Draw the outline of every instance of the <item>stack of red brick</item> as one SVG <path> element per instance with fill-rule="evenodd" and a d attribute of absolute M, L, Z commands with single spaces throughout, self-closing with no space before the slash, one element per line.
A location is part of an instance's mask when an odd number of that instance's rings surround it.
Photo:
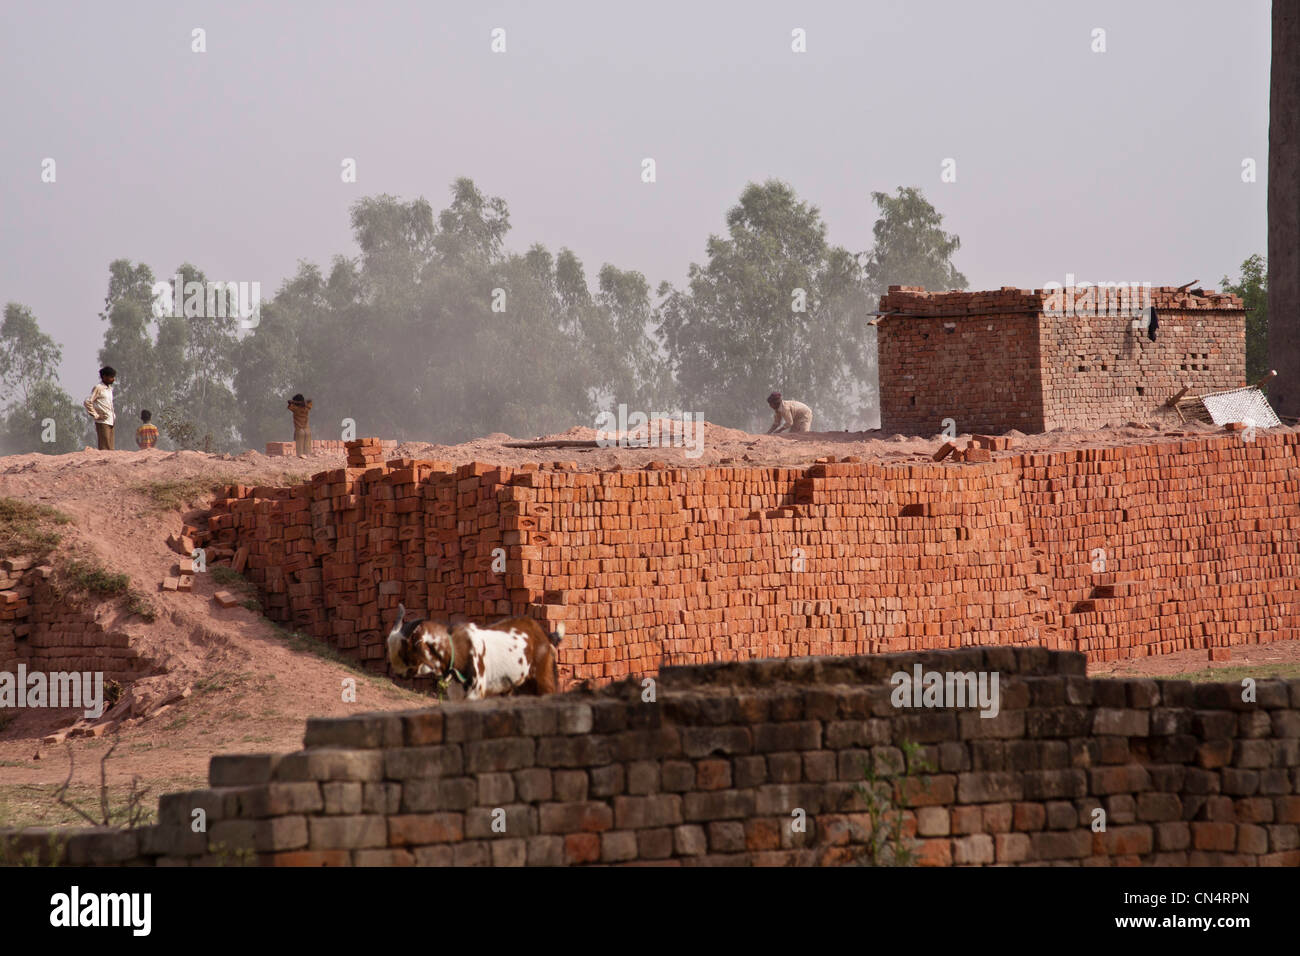
<path fill-rule="evenodd" d="M 312 440 L 312 454 L 340 454 L 345 452 L 347 443 L 342 440 Z M 296 456 L 296 443 L 290 442 L 267 442 L 265 448 L 265 454 L 270 457 Z M 384 440 L 372 439 L 384 451 L 391 451 L 398 443 L 393 440 Z"/>
<path fill-rule="evenodd" d="M 74 671 L 103 672 L 106 679 L 133 680 L 146 673 L 150 665 L 130 644 L 129 634 L 109 630 L 90 613 L 67 601 L 52 583 L 53 567 L 38 564 L 29 557 L 11 557 L 0 561 L 0 671 L 13 671 L 21 663 L 31 672 Z"/>
<path fill-rule="evenodd" d="M 677 664 L 750 658 L 951 648 L 979 644 L 1039 644 L 1105 659 L 1291 638 L 1300 626 L 1300 516 L 1295 511 L 1297 433 L 1260 433 L 1250 442 L 1240 436 L 997 457 L 985 462 L 920 464 L 822 463 L 806 468 L 714 468 L 579 472 L 566 462 L 547 468 L 398 460 L 367 469 L 336 469 L 293 489 L 231 488 L 197 540 L 223 553 L 247 546 L 248 576 L 263 588 L 271 615 L 356 654 L 377 670 L 385 669 L 383 640 L 400 600 L 417 613 L 479 620 L 512 614 L 568 623 L 560 660 L 562 680 L 609 680 Z"/>

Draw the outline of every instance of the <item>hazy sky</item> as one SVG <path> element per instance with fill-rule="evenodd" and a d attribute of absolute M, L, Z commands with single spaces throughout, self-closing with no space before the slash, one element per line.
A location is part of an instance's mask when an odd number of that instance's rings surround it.
<path fill-rule="evenodd" d="M 77 2 L 0 4 L 0 300 L 25 303 L 64 348 L 63 385 L 79 400 L 94 382 L 108 263 L 118 256 L 146 262 L 162 277 L 187 260 L 216 280 L 259 281 L 267 299 L 303 258 L 326 266 L 334 253 L 354 254 L 347 207 L 362 195 L 425 196 L 441 210 L 454 177 L 466 175 L 511 207 L 511 247 L 572 247 L 593 275 L 604 261 L 680 284 L 748 180 L 782 178 L 823 211 L 833 241 L 857 252 L 871 247 L 872 192 L 919 185 L 963 242 L 955 261 L 974 287 L 1039 286 L 1073 274 L 1089 281 L 1216 282 L 1252 253 L 1265 253 L 1270 8 L 1267 0 L 1080 2 L 551 2 Z M 358 182 L 341 182 L 343 158 L 356 158 Z M 640 181 L 644 157 L 657 161 L 657 183 Z M 207 53 L 191 52 L 192 29 L 205 29 Z M 807 53 L 791 52 L 793 29 L 805 29 Z M 957 182 L 940 181 L 944 159 L 956 159 Z M 491 31 L 505 29 L 506 53 L 491 52 Z M 57 182 L 41 183 L 41 163 L 56 160 Z M 1258 162 L 1256 183 L 1241 181 L 1245 157 Z M 1094 28 L 1105 29 L 1106 53 L 1092 53 Z"/>

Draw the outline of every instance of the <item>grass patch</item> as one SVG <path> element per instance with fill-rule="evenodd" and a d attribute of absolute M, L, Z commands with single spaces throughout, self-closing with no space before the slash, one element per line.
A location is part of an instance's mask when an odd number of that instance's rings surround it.
<path fill-rule="evenodd" d="M 131 590 L 128 605 L 128 612 L 138 616 L 148 623 L 156 621 L 156 609 L 153 603 L 141 593 Z"/>
<path fill-rule="evenodd" d="M 277 637 L 291 650 L 310 654 L 341 666 L 370 681 L 376 676 L 362 667 L 357 661 L 322 641 L 296 631 L 291 631 L 272 621 L 268 621 Z"/>
<path fill-rule="evenodd" d="M 1187 680 L 1197 682 L 1238 682 L 1247 677 L 1257 679 L 1300 679 L 1300 663 L 1269 662 L 1256 665 L 1246 665 L 1199 669 L 1179 674 L 1155 678 L 1159 680 Z"/>
<path fill-rule="evenodd" d="M 190 721 L 190 715 L 185 714 L 179 716 L 163 728 L 166 731 L 172 731 L 184 728 Z"/>
<path fill-rule="evenodd" d="M 250 672 L 215 672 L 206 677 L 200 678 L 194 682 L 193 686 L 195 693 L 209 693 L 223 691 L 242 686 L 250 681 L 254 675 Z"/>
<path fill-rule="evenodd" d="M 244 591 L 255 590 L 255 586 L 241 574 L 224 565 L 213 565 L 208 572 L 218 586 L 227 588 L 232 587 Z"/>
<path fill-rule="evenodd" d="M 218 493 L 223 486 L 238 483 L 236 479 L 223 475 L 209 475 L 211 476 L 174 480 L 154 481 L 135 485 L 132 489 L 147 498 L 156 510 L 182 510 L 206 495 Z"/>
<path fill-rule="evenodd" d="M 219 587 L 233 589 L 241 593 L 244 599 L 240 602 L 241 606 L 257 614 L 262 614 L 264 610 L 258 596 L 258 590 L 255 584 L 249 581 L 241 574 L 223 565 L 215 565 L 208 570 L 215 584 Z"/>
<path fill-rule="evenodd" d="M 428 705 L 430 698 L 426 695 L 405 689 L 383 677 L 367 670 L 358 661 L 326 643 L 297 631 L 291 631 L 268 619 L 268 623 L 279 640 L 290 650 L 310 654 L 321 659 L 340 666 L 354 674 L 369 686 L 383 689 L 390 697 L 417 702 Z"/>
<path fill-rule="evenodd" d="M 75 560 L 68 563 L 64 569 L 64 574 L 68 585 L 74 590 L 98 596 L 117 596 L 126 595 L 130 590 L 130 577 L 124 573 L 115 574 L 103 568 L 84 561 Z"/>
<path fill-rule="evenodd" d="M 87 823 L 73 811 L 57 802 L 55 795 L 63 784 L 26 784 L 0 785 L 0 827 L 15 827 L 42 826 L 83 828 Z M 203 788 L 206 784 L 205 778 L 200 776 L 184 776 L 168 779 L 141 779 L 141 785 L 149 787 L 150 797 L 139 807 L 145 814 L 143 823 L 156 822 L 157 795 L 178 790 Z M 131 783 L 123 782 L 108 784 L 110 819 L 116 827 L 127 823 L 127 801 L 131 792 Z M 100 783 L 72 783 L 66 796 L 79 806 L 97 810 L 100 804 Z"/>
<path fill-rule="evenodd" d="M 128 612 L 138 616 L 150 623 L 156 619 L 156 610 L 151 601 L 132 587 L 129 576 L 123 573 L 116 574 L 90 562 L 76 560 L 66 563 L 61 572 L 66 588 L 75 593 L 99 597 L 126 597 Z"/>
<path fill-rule="evenodd" d="M 0 557 L 5 557 L 32 554 L 44 556 L 61 542 L 61 534 L 56 530 L 58 526 L 71 524 L 73 518 L 53 508 L 12 498 L 0 497 Z"/>

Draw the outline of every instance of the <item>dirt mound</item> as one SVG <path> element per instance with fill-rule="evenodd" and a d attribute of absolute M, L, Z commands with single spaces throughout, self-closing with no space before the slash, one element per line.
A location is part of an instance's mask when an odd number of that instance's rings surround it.
<path fill-rule="evenodd" d="M 159 582 L 173 572 L 181 556 L 167 548 L 167 535 L 181 532 L 184 512 L 211 502 L 210 486 L 219 482 L 274 485 L 296 482 L 324 468 L 343 466 L 343 455 L 272 459 L 251 451 L 236 457 L 189 452 L 83 452 L 57 456 L 31 455 L 0 458 L 0 496 L 53 507 L 72 521 L 57 528 L 62 538 L 51 558 L 57 565 L 76 560 L 129 578 L 131 585 L 155 610 L 152 623 L 127 612 L 121 600 L 77 599 L 88 614 L 129 635 L 132 646 L 152 662 L 151 674 L 126 686 L 124 699 L 96 724 L 121 731 L 121 743 L 108 766 L 110 782 L 119 783 L 135 774 L 171 789 L 174 782 L 201 783 L 211 753 L 295 749 L 300 745 L 304 717 L 418 705 L 427 700 L 314 651 L 310 644 L 276 629 L 264 617 L 245 607 L 218 608 L 211 596 L 223 586 L 212 573 L 196 575 L 193 593 L 159 591 Z M 75 751 L 76 785 L 98 780 L 98 757 L 108 749 L 104 737 L 89 736 L 42 744 L 44 738 L 61 736 L 83 719 L 81 710 L 28 709 L 6 710 L 0 728 L 0 816 L 19 799 L 5 788 L 30 789 L 64 781 L 68 768 L 66 745 Z M 343 701 L 344 679 L 356 681 L 356 703 Z"/>

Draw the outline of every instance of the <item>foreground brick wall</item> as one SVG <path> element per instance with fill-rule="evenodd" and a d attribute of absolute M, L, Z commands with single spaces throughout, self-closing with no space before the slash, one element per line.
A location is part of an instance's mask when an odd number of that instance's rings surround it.
<path fill-rule="evenodd" d="M 90 612 L 69 603 L 53 584 L 53 569 L 26 557 L 9 557 L 0 562 L 0 671 L 15 673 L 20 663 L 30 672 L 103 672 L 106 680 L 131 681 L 151 671 L 152 663 L 144 658 L 131 646 L 128 634 L 105 625 Z"/>
<path fill-rule="evenodd" d="M 1085 652 L 1096 661 L 1300 637 L 1300 472 L 1295 467 L 1298 433 L 1277 429 L 1245 442 L 1240 436 L 1206 437 L 1040 454 L 1006 454 L 984 463 L 824 463 L 805 468 L 715 468 L 594 472 L 401 461 L 366 469 L 337 469 L 292 489 L 236 487 L 218 503 L 200 540 L 216 554 L 236 552 L 237 563 L 264 591 L 268 613 L 357 656 L 376 672 L 385 670 L 383 640 L 400 600 L 417 613 L 478 619 L 517 613 L 567 625 L 560 657 L 563 683 L 654 673 L 662 665 L 767 657 L 938 649 L 980 644 L 1034 645 Z"/>
<path fill-rule="evenodd" d="M 933 769 L 924 781 L 894 782 L 889 798 L 908 807 L 904 820 L 925 865 L 1300 865 L 1300 681 L 1263 680 L 1246 696 L 1240 684 L 1087 679 L 1083 655 L 1034 649 L 986 648 L 928 654 L 751 662 L 665 670 L 652 702 L 636 681 L 610 687 L 599 695 L 573 694 L 444 705 L 424 710 L 309 720 L 303 752 L 212 758 L 209 789 L 163 796 L 157 825 L 135 831 L 88 831 L 73 836 L 63 859 L 75 864 L 231 865 L 569 865 L 590 863 L 684 865 L 834 865 L 858 859 L 872 826 L 859 790 L 865 761 L 883 770 L 898 765 L 904 743 L 916 743 Z M 991 720 L 970 709 L 894 707 L 889 677 L 919 664 L 928 671 L 997 672 L 1001 712 Z M 0 835 L 14 854 L 49 855 L 49 830 Z M 194 832 L 195 810 L 205 816 L 206 832 Z M 791 826 L 799 810 L 807 823 L 801 832 Z"/>
<path fill-rule="evenodd" d="M 904 313 L 883 318 L 878 330 L 881 426 L 887 432 L 929 435 L 942 431 L 942 419 L 953 418 L 960 432 L 1044 431 L 1059 428 L 1088 428 L 1168 417 L 1162 403 L 1189 383 L 1194 394 L 1237 387 L 1245 383 L 1245 314 L 1238 296 L 1151 288 L 1150 301 L 1159 315 L 1156 341 L 1134 333 L 1119 290 L 1061 291 L 1055 299 L 1051 291 L 1006 289 L 995 292 L 930 293 L 915 287 L 893 287 L 881 300 L 880 310 Z"/>

